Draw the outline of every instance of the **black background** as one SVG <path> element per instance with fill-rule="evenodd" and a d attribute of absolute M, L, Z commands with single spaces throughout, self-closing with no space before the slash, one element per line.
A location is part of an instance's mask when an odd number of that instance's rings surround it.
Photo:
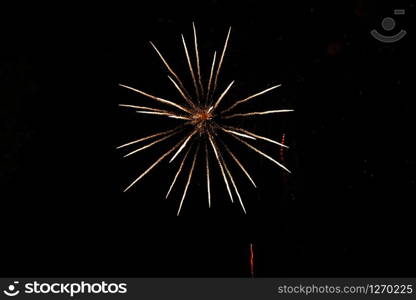
<path fill-rule="evenodd" d="M 414 28 L 409 21 L 414 15 L 414 2 L 347 1 L 334 3 L 286 1 L 249 1 L 245 2 L 195 1 L 191 3 L 154 1 L 129 4 L 118 2 L 87 6 L 70 2 L 57 5 L 41 5 L 3 10 L 1 70 L 1 116 L 0 225 L 1 238 L 0 275 L 8 276 L 249 276 L 249 244 L 255 245 L 255 276 L 414 276 L 414 208 L 415 194 L 414 117 Z M 116 86 L 121 82 L 167 98 L 179 96 L 166 78 L 166 71 L 147 41 L 154 41 L 173 67 L 190 83 L 179 34 L 184 33 L 190 46 L 193 20 L 197 24 L 203 69 L 205 75 L 214 50 L 221 50 L 229 25 L 233 29 L 219 84 L 221 90 L 233 79 L 236 83 L 224 103 L 279 83 L 284 85 L 241 109 L 293 108 L 296 112 L 277 116 L 264 116 L 240 124 L 279 140 L 285 133 L 285 142 L 291 147 L 282 156 L 293 173 L 289 176 L 270 162 L 234 143 L 259 187 L 254 190 L 246 179 L 234 169 L 249 214 L 244 215 L 237 203 L 231 204 L 218 171 L 214 171 L 213 207 L 208 210 L 203 176 L 197 172 L 180 217 L 176 217 L 183 181 L 169 200 L 163 198 L 176 169 L 165 162 L 125 194 L 121 191 L 171 144 L 167 143 L 122 160 L 123 151 L 114 149 L 120 144 L 174 124 L 117 107 L 118 103 L 151 103 L 146 98 Z M 393 44 L 383 44 L 370 36 L 369 31 L 375 28 L 382 33 L 381 20 L 388 16 L 395 17 L 397 25 L 393 33 L 402 28 L 409 32 L 403 40 Z M 281 159 L 278 148 L 260 142 L 266 152 Z M 395 8 L 406 8 L 406 16 L 393 16 Z"/>

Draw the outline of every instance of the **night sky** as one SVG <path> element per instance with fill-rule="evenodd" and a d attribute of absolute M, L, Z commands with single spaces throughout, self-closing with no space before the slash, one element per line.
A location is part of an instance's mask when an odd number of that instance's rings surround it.
<path fill-rule="evenodd" d="M 345 276 L 416 276 L 414 234 L 416 189 L 414 132 L 415 68 L 415 28 L 410 21 L 415 12 L 415 1 L 344 1 L 331 4 L 307 1 L 195 1 L 189 4 L 173 0 L 131 4 L 116 2 L 92 7 L 71 3 L 4 10 L 5 20 L 0 61 L 1 98 L 0 105 L 0 232 L 3 239 L 0 260 L 0 276 L 45 276 L 250 277 L 249 244 L 253 243 L 256 277 Z M 196 172 L 180 216 L 176 216 L 184 180 L 179 183 L 169 199 L 164 198 L 178 164 L 162 163 L 125 194 L 122 190 L 173 143 L 167 142 L 125 159 L 116 146 L 177 124 L 174 120 L 146 116 L 118 107 L 118 103 L 151 104 L 151 100 L 117 86 L 123 83 L 169 99 L 180 99 L 167 77 L 167 71 L 147 41 L 153 41 L 190 89 L 192 85 L 180 39 L 181 32 L 192 45 L 192 20 L 197 26 L 203 77 L 208 73 L 213 51 L 222 49 L 228 26 L 233 28 L 219 82 L 222 91 L 232 79 L 237 82 L 224 100 L 225 104 L 279 83 L 281 87 L 240 108 L 240 112 L 288 108 L 296 111 L 279 115 L 262 116 L 234 123 L 280 141 L 285 135 L 285 142 L 290 148 L 282 153 L 275 145 L 258 142 L 264 151 L 288 166 L 290 174 L 236 142 L 230 142 L 259 186 L 256 190 L 234 165 L 235 177 L 248 212 L 244 214 L 238 204 L 230 202 L 218 169 L 214 167 L 212 207 L 208 208 L 202 161 L 197 161 Z M 369 34 L 372 29 L 389 36 L 404 28 L 408 34 L 396 43 L 386 44 L 376 40 Z M 384 16 L 396 19 L 396 27 L 389 33 L 380 26 Z M 393 9 L 405 9 L 405 15 L 394 16 Z"/>

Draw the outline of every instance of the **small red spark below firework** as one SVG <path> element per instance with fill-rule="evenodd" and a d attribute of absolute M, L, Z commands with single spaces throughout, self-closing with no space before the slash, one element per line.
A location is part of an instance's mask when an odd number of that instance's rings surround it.
<path fill-rule="evenodd" d="M 250 271 L 251 277 L 254 277 L 254 256 L 253 245 L 254 244 L 250 243 Z"/>
<path fill-rule="evenodd" d="M 285 151 L 284 147 L 283 147 L 281 147 L 280 150 L 280 159 L 283 163 L 285 161 L 284 157 Z M 281 141 L 281 144 L 284 146 L 285 144 L 285 133 L 283 133 Z"/>

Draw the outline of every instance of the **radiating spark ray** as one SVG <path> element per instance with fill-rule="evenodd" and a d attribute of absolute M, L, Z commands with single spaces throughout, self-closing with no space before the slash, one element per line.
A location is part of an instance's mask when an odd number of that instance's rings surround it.
<path fill-rule="evenodd" d="M 213 140 L 212 136 L 210 132 L 208 132 L 208 137 L 211 145 L 213 149 L 218 163 L 226 186 L 228 192 L 232 203 L 233 202 L 234 202 L 230 187 L 229 186 L 228 181 L 221 162 L 219 156 L 218 152 L 214 143 Z"/>
<path fill-rule="evenodd" d="M 196 59 L 197 69 L 198 81 L 201 92 L 201 97 L 204 97 L 204 92 L 202 82 L 200 67 L 199 51 L 198 50 L 197 37 L 196 30 L 194 22 L 192 22 L 194 37 L 194 44 Z"/>
<path fill-rule="evenodd" d="M 218 78 L 225 54 L 227 48 L 228 42 L 230 36 L 231 30 L 231 26 L 228 31 L 224 46 L 219 62 L 215 77 L 214 82 L 213 94 L 215 92 L 217 85 Z"/>
<path fill-rule="evenodd" d="M 183 194 L 179 207 L 177 214 L 177 216 L 179 216 L 183 203 L 184 200 L 190 183 L 193 172 L 195 165 L 196 159 L 198 155 L 199 149 L 199 143 L 197 147 L 198 148 L 196 148 L 192 163 L 192 165 L 190 170 L 185 188 Z"/>
<path fill-rule="evenodd" d="M 195 129 L 193 132 L 188 135 L 186 139 L 178 150 L 174 155 L 169 162 L 170 164 L 177 156 L 184 148 L 192 137 L 197 132 Z"/>
<path fill-rule="evenodd" d="M 214 109 L 218 106 L 221 101 L 227 93 L 229 89 L 230 89 L 234 82 L 235 81 L 232 81 L 220 96 L 214 105 L 213 108 Z"/>
<path fill-rule="evenodd" d="M 251 176 L 250 176 L 248 172 L 243 165 L 238 159 L 235 155 L 223 141 L 222 142 L 223 146 L 237 164 L 241 169 L 243 172 L 251 182 L 256 189 L 257 187 L 254 181 Z"/>
<path fill-rule="evenodd" d="M 183 84 L 179 77 L 172 69 L 164 58 L 161 54 L 157 47 L 150 41 L 151 46 L 152 46 L 158 55 L 161 59 L 165 66 L 171 74 L 177 81 L 182 91 L 188 96 L 189 96 L 189 94 Z"/>
<path fill-rule="evenodd" d="M 148 136 L 135 140 L 119 146 L 116 148 L 118 149 L 143 141 L 156 137 L 162 135 L 167 134 L 176 130 L 181 127 L 183 126 L 181 125 L 166 131 L 161 132 Z"/>
<path fill-rule="evenodd" d="M 243 117 L 259 115 L 263 115 L 277 113 L 289 112 L 293 112 L 295 110 L 289 109 L 284 109 L 280 110 L 272 110 L 260 112 L 239 113 L 221 117 L 224 119 L 228 119 L 236 117 Z"/>
<path fill-rule="evenodd" d="M 168 75 L 168 77 L 172 83 L 173 83 L 175 87 L 179 92 L 181 95 L 191 107 L 195 108 L 195 106 L 191 99 L 190 99 L 172 78 Z"/>
<path fill-rule="evenodd" d="M 228 176 L 229 177 L 232 184 L 239 200 L 239 202 L 245 214 L 246 214 L 246 210 L 242 201 L 242 199 L 239 192 L 233 177 L 222 155 L 220 151 L 218 152 L 220 157 L 220 158 Z"/>
<path fill-rule="evenodd" d="M 160 157 L 147 169 L 129 185 L 123 192 L 125 192 L 128 190 L 141 179 L 156 166 L 166 157 L 171 153 L 178 148 L 181 143 L 186 139 L 184 138 L 169 150 L 166 152 Z"/>
<path fill-rule="evenodd" d="M 120 107 L 124 107 L 131 108 L 147 110 L 154 111 L 164 111 L 161 109 L 153 108 L 149 107 L 133 105 L 123 104 L 119 104 Z M 173 115 L 173 112 L 172 113 Z"/>
<path fill-rule="evenodd" d="M 224 131 L 225 132 L 226 132 L 240 136 L 251 139 L 256 140 L 256 138 L 252 136 L 241 133 L 233 130 L 229 130 L 222 127 L 219 128 Z"/>
<path fill-rule="evenodd" d="M 207 102 L 210 96 L 211 90 L 211 88 L 213 73 L 216 60 L 216 51 L 214 51 L 214 54 L 212 63 L 210 73 L 209 79 L 208 83 L 207 88 L 206 102 Z"/>
<path fill-rule="evenodd" d="M 157 139 L 157 140 L 150 143 L 137 149 L 132 151 L 125 155 L 124 154 L 124 158 L 136 153 L 143 150 L 148 148 L 169 138 L 170 137 L 178 133 L 179 132 L 174 132 L 170 134 L 161 138 Z"/>
<path fill-rule="evenodd" d="M 270 160 L 289 173 L 291 173 L 289 169 L 282 164 L 278 162 L 274 159 L 256 148 L 245 141 L 234 135 L 230 135 L 232 136 L 244 144 L 248 147 L 256 152 L 261 155 Z"/>
<path fill-rule="evenodd" d="M 146 114 L 157 115 L 167 116 L 171 118 L 186 120 L 190 120 L 192 119 L 184 116 L 182 116 L 178 115 L 169 113 L 164 111 L 136 111 L 136 113 Z"/>
<path fill-rule="evenodd" d="M 281 84 L 278 84 L 262 91 L 247 97 L 241 100 L 236 101 L 235 103 L 228 108 L 221 112 L 223 113 L 227 112 L 231 110 L 240 104 L 248 101 L 256 97 L 266 93 L 281 86 Z"/>
<path fill-rule="evenodd" d="M 188 113 L 190 113 L 192 112 L 188 109 L 171 101 L 149 94 L 137 89 L 121 84 L 119 84 L 119 86 L 129 89 L 143 95 L 160 102 L 165 104 L 173 106 L 179 109 Z"/>
<path fill-rule="evenodd" d="M 235 130 L 238 130 L 245 133 L 250 136 L 254 138 L 256 138 L 270 142 L 285 148 L 289 148 L 288 146 L 279 142 L 273 140 L 266 137 L 255 134 L 249 131 L 242 128 L 237 128 L 229 126 L 227 126 L 227 128 L 231 128 Z"/>
<path fill-rule="evenodd" d="M 174 115 L 175 116 L 182 117 L 184 116 L 179 115 L 175 112 L 170 111 L 162 109 L 153 108 L 144 106 L 131 105 L 125 104 L 119 104 L 120 107 L 125 107 L 129 108 L 142 109 L 146 111 L 154 112 L 158 112 L 166 114 Z M 189 120 L 189 118 L 183 117 L 188 120 Z M 135 111 L 138 112 L 140 111 Z"/>
<path fill-rule="evenodd" d="M 180 116 L 169 115 L 168 117 L 175 119 L 190 120 L 192 119 L 186 117 Z"/>
<path fill-rule="evenodd" d="M 197 85 L 195 76 L 194 72 L 189 55 L 185 40 L 183 35 L 181 34 L 182 41 L 184 48 L 185 54 L 187 59 L 188 65 L 192 78 L 193 83 L 197 97 L 198 101 L 200 99 L 200 95 L 199 90 Z"/>
<path fill-rule="evenodd" d="M 175 175 L 175 176 L 165 197 L 167 199 L 176 181 L 182 170 L 184 164 L 187 158 L 190 151 L 191 147 L 189 147 L 184 156 L 181 162 L 177 172 Z"/>
<path fill-rule="evenodd" d="M 210 177 L 209 160 L 209 156 L 207 144 L 205 141 L 205 147 L 206 165 L 206 169 L 207 185 L 207 189 L 208 203 L 209 209 L 211 206 L 211 202 L 210 185 Z"/>

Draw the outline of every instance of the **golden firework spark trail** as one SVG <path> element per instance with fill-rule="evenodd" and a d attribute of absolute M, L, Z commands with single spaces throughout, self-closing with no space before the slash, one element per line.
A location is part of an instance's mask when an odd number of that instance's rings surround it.
<path fill-rule="evenodd" d="M 167 112 L 159 111 L 161 112 L 153 111 L 136 111 L 136 113 L 146 114 L 157 115 L 163 116 L 167 116 L 171 118 L 178 119 L 186 120 L 190 120 L 190 118 L 188 117 L 181 116 L 179 115 L 171 114 Z"/>
<path fill-rule="evenodd" d="M 143 95 L 155 100 L 175 107 L 188 113 L 191 113 L 191 111 L 185 108 L 184 107 L 173 102 L 162 98 L 151 95 L 142 91 L 122 84 L 119 84 L 119 86 L 129 89 Z"/>
<path fill-rule="evenodd" d="M 178 215 L 179 215 L 188 189 L 191 179 L 194 169 L 196 160 L 197 158 L 200 144 L 199 143 L 195 151 L 195 153 L 193 159 L 192 165 L 190 170 L 189 173 L 187 181 L 183 194 L 179 207 L 177 214 Z"/>
<path fill-rule="evenodd" d="M 277 113 L 287 112 L 291 112 L 294 110 L 285 109 L 283 110 L 273 110 L 258 112 L 240 113 L 224 116 L 223 119 L 228 119 L 236 117 L 243 117 L 250 116 L 263 115 Z"/>
<path fill-rule="evenodd" d="M 227 87 L 224 91 L 220 96 L 214 105 L 212 109 L 218 108 L 217 107 L 227 93 L 231 87 L 234 83 L 234 81 L 232 81 Z"/>
<path fill-rule="evenodd" d="M 223 113 L 227 112 L 231 110 L 240 104 L 248 101 L 256 97 L 266 93 L 272 90 L 281 86 L 281 83 L 270 88 L 264 90 L 258 93 L 252 95 L 248 97 L 241 100 L 236 101 L 233 105 L 223 111 Z"/>
<path fill-rule="evenodd" d="M 185 155 L 182 160 L 180 165 L 176 174 L 166 195 L 165 198 L 168 198 L 169 195 L 178 177 L 182 170 L 184 164 L 189 154 L 191 147 L 189 147 L 185 154 Z"/>
<path fill-rule="evenodd" d="M 224 129 L 226 128 L 221 128 L 221 130 L 223 130 L 225 132 L 233 134 L 247 138 L 251 139 L 256 140 L 256 138 L 252 136 L 248 135 L 232 130 Z"/>
<path fill-rule="evenodd" d="M 190 99 L 189 93 L 184 86 L 178 75 L 174 72 L 170 66 L 164 58 L 156 46 L 150 41 L 151 46 L 152 46 L 160 58 L 171 75 L 174 76 L 178 83 L 183 93 Z M 190 105 L 194 107 L 195 107 L 191 100 Z"/>
<path fill-rule="evenodd" d="M 223 145 L 226 150 L 237 164 L 241 169 L 247 177 L 251 182 L 256 189 L 257 187 L 254 181 L 251 177 L 248 172 L 243 165 L 238 159 L 232 152 L 224 142 Z"/>
<path fill-rule="evenodd" d="M 291 173 L 289 169 L 288 169 L 282 164 L 278 162 L 274 159 L 268 155 L 261 151 L 255 147 L 251 145 L 245 141 L 241 139 L 236 136 L 232 135 L 235 138 L 244 144 L 248 147 L 256 152 L 261 155 L 273 162 L 283 169 L 287 171 L 289 173 Z"/>
<path fill-rule="evenodd" d="M 196 130 L 192 132 L 186 139 L 175 154 L 174 155 L 169 162 L 170 164 L 177 156 L 184 148 L 192 137 L 196 132 Z"/>
<path fill-rule="evenodd" d="M 123 104 L 119 104 L 120 108 L 121 107 L 133 108 L 147 110 L 152 111 L 156 111 L 161 112 L 165 110 L 163 110 L 149 107 L 133 105 Z M 165 112 L 167 112 L 166 110 Z"/>
<path fill-rule="evenodd" d="M 128 190 L 141 179 L 156 166 L 166 157 L 176 149 L 185 139 L 185 138 L 183 139 L 169 150 L 166 152 L 161 156 L 147 169 L 138 177 L 126 188 L 125 188 L 123 192 L 125 192 Z"/>
<path fill-rule="evenodd" d="M 284 148 L 289 148 L 288 146 L 284 144 L 268 138 L 266 137 L 255 134 L 247 130 L 230 126 L 226 126 L 226 128 L 234 129 L 234 130 L 243 132 L 247 135 L 240 134 L 242 133 L 234 132 L 234 133 L 241 136 L 253 139 L 257 139 L 256 138 L 270 142 L 278 145 Z M 226 131 L 225 128 L 224 130 Z M 231 130 L 230 131 L 231 133 Z"/>
<path fill-rule="evenodd" d="M 222 164 L 219 156 L 218 151 L 215 144 L 214 143 L 211 133 L 208 132 L 208 137 L 211 145 L 215 154 L 215 156 L 219 165 L 224 181 L 228 192 L 232 203 L 233 202 L 234 202 L 233 198 L 229 185 L 226 174 L 225 174 L 223 165 Z"/>
<path fill-rule="evenodd" d="M 149 42 L 168 71 L 168 78 L 181 97 L 180 102 L 173 98 L 165 99 L 124 84 L 119 85 L 157 102 L 153 102 L 169 108 L 159 108 L 145 105 L 123 104 L 118 105 L 125 108 L 134 109 L 137 113 L 170 118 L 182 123 L 181 125 L 134 140 L 117 147 L 119 149 L 138 144 L 138 148 L 127 153 L 125 157 L 142 151 L 162 142 L 169 143 L 172 138 L 180 141 L 160 156 L 128 186 L 124 191 L 128 190 L 139 181 L 166 158 L 170 156 L 169 163 L 173 163 L 179 156 L 179 166 L 166 194 L 167 198 L 181 175 L 189 168 L 184 188 L 177 213 L 180 214 L 194 174 L 197 167 L 201 165 L 205 169 L 208 206 L 211 207 L 211 185 L 215 182 L 211 179 L 212 171 L 210 160 L 210 155 L 217 162 L 219 171 L 231 201 L 234 202 L 233 194 L 236 195 L 244 213 L 247 213 L 242 198 L 237 186 L 237 179 L 234 175 L 232 167 L 239 168 L 242 174 L 249 179 L 253 186 L 257 186 L 246 168 L 238 158 L 236 153 L 227 146 L 221 137 L 224 135 L 232 137 L 261 156 L 271 161 L 281 168 L 290 173 L 289 168 L 243 139 L 248 139 L 253 142 L 264 141 L 274 144 L 282 148 L 288 148 L 284 143 L 249 131 L 241 127 L 235 127 L 224 123 L 227 119 L 253 117 L 294 111 L 290 109 L 271 109 L 263 111 L 249 111 L 243 112 L 235 111 L 236 107 L 278 88 L 280 84 L 272 86 L 242 99 L 233 101 L 226 109 L 219 109 L 229 96 L 234 80 L 218 93 L 219 78 L 230 39 L 231 27 L 229 29 L 219 59 L 217 59 L 217 51 L 213 52 L 208 76 L 201 76 L 201 65 L 196 26 L 192 22 L 193 40 L 193 50 L 188 48 L 184 35 L 180 34 L 187 65 L 195 92 L 191 95 L 186 88 L 184 82 L 172 68 L 153 42 Z M 250 244 L 251 258 L 251 265 L 253 260 L 253 253 L 252 244 Z M 192 156 L 192 163 L 188 166 L 187 159 Z M 196 162 L 205 154 L 205 158 L 200 159 L 205 163 Z M 227 159 L 231 161 L 234 166 L 228 164 Z M 194 63 L 190 54 L 195 58 Z M 199 155 L 199 151 L 206 152 Z"/>
<path fill-rule="evenodd" d="M 239 200 L 239 202 L 244 212 L 245 214 L 246 212 L 246 210 L 241 198 L 241 197 L 236 184 L 232 175 L 224 159 L 223 158 L 222 154 L 219 152 L 218 152 L 221 161 L 228 176 L 231 182 L 235 192 L 236 193 Z"/>
<path fill-rule="evenodd" d="M 200 66 L 199 54 L 198 47 L 196 30 L 194 22 L 192 22 L 194 38 L 194 44 L 196 60 L 197 68 L 198 82 L 200 90 L 202 97 L 204 96 L 204 91 L 202 81 Z"/>
<path fill-rule="evenodd" d="M 213 59 L 212 63 L 211 68 L 209 79 L 207 87 L 207 91 L 206 102 L 210 99 L 211 86 L 212 80 L 214 69 L 215 64 L 216 60 L 216 51 L 214 51 Z"/>
<path fill-rule="evenodd" d="M 207 192 L 208 202 L 208 206 L 211 207 L 211 201 L 210 184 L 210 177 L 209 160 L 209 156 L 207 144 L 205 141 L 205 146 L 206 164 L 206 169 L 207 187 Z"/>
<path fill-rule="evenodd" d="M 227 35 L 223 49 L 219 62 L 215 77 L 214 84 L 214 92 L 216 88 L 217 87 L 217 83 L 219 75 L 223 62 L 223 61 L 228 44 L 229 39 L 231 31 L 231 26 L 228 31 Z"/>
<path fill-rule="evenodd" d="M 161 132 L 148 136 L 132 141 L 117 147 L 117 149 L 120 149 L 133 144 L 139 143 L 139 142 L 154 138 L 155 137 L 162 135 L 164 135 L 172 132 L 178 129 L 183 126 L 179 126 L 173 129 L 169 130 L 168 130 Z"/>
<path fill-rule="evenodd" d="M 157 140 L 150 143 L 135 150 L 128 153 L 129 154 L 124 155 L 124 157 L 127 157 L 133 154 L 148 148 L 167 139 L 177 133 L 175 132 L 174 132 L 170 134 L 161 138 L 157 139 Z"/>
<path fill-rule="evenodd" d="M 192 101 L 178 85 L 173 79 L 171 79 L 173 78 L 168 75 L 169 80 L 173 83 L 175 87 L 188 104 L 190 104 L 194 109 L 195 107 L 195 106 Z"/>
<path fill-rule="evenodd" d="M 194 72 L 190 58 L 185 40 L 183 35 L 181 33 L 181 37 L 184 49 L 188 64 L 189 69 L 191 74 L 194 87 L 197 96 L 197 100 L 199 103 L 200 99 L 200 95 L 196 81 Z"/>

